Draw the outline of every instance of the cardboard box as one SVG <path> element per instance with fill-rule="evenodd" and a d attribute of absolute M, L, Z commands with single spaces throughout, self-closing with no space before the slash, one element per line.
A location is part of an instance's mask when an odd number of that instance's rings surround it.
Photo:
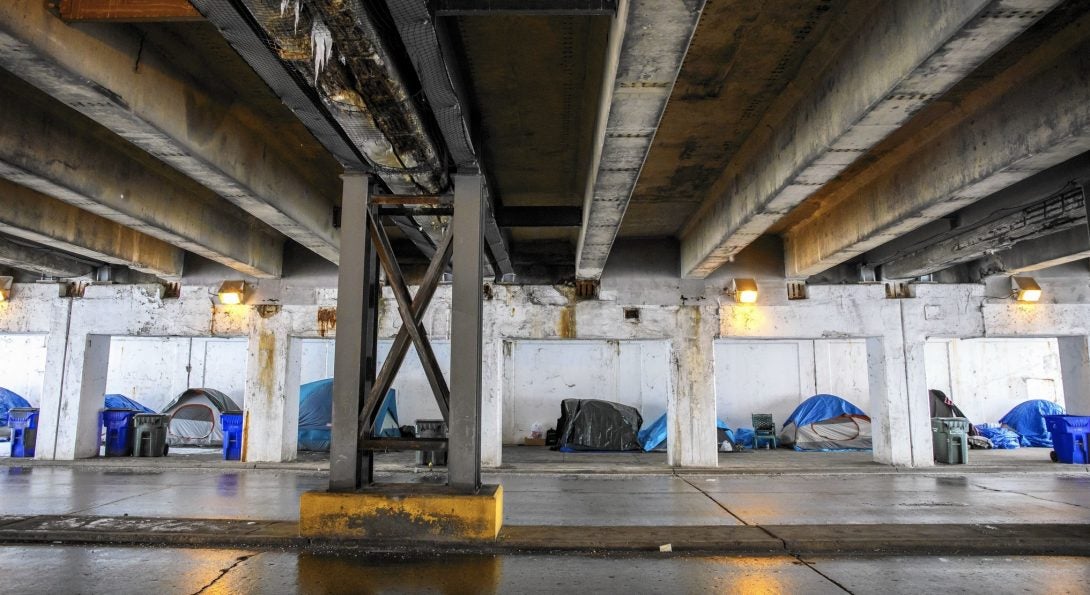
<path fill-rule="evenodd" d="M 523 444 L 529 446 L 545 446 L 546 442 L 545 438 L 535 438 L 525 437 Z"/>

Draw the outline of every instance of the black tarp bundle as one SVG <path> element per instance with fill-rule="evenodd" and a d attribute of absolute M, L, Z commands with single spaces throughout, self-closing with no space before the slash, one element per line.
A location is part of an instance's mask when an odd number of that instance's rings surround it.
<path fill-rule="evenodd" d="M 636 409 L 619 403 L 589 399 L 564 399 L 561 405 L 561 416 L 557 421 L 558 449 L 565 452 L 586 451 L 637 451 L 642 449 L 637 436 L 642 424 L 642 417 Z"/>

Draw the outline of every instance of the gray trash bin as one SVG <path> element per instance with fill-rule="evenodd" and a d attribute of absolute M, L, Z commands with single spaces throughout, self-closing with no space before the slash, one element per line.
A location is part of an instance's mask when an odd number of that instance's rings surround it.
<path fill-rule="evenodd" d="M 167 438 L 167 428 L 169 416 L 160 414 L 137 414 L 134 418 L 134 440 L 133 457 L 157 457 L 166 456 L 168 451 Z"/>
<path fill-rule="evenodd" d="M 932 429 L 934 458 L 935 462 L 950 464 L 966 464 L 968 459 L 968 437 L 969 421 L 964 418 L 945 418 L 937 417 L 932 419 Z"/>
<path fill-rule="evenodd" d="M 445 421 L 441 420 L 416 420 L 416 438 L 447 438 L 447 426 Z M 416 456 L 416 461 L 418 465 L 436 466 L 446 466 L 447 462 L 447 450 L 438 450 L 436 451 L 417 451 Z"/>

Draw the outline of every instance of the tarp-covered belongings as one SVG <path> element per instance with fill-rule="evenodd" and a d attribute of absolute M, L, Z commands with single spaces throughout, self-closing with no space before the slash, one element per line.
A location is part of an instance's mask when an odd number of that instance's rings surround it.
<path fill-rule="evenodd" d="M 220 423 L 220 413 L 241 413 L 241 408 L 228 396 L 217 390 L 205 388 L 189 388 L 163 409 L 162 413 L 169 416 L 167 441 L 169 445 L 221 446 L 223 441 L 223 433 Z"/>
<path fill-rule="evenodd" d="M 937 417 L 957 417 L 969 419 L 960 408 L 956 406 L 953 402 L 943 391 L 935 389 L 929 389 L 930 405 L 930 415 L 932 418 Z M 969 435 L 977 435 L 978 433 L 974 425 L 970 422 L 969 429 Z"/>
<path fill-rule="evenodd" d="M 145 406 L 138 402 L 123 395 L 117 394 L 107 394 L 104 398 L 104 408 L 109 409 L 129 409 L 141 413 L 155 413 L 155 411 Z"/>
<path fill-rule="evenodd" d="M 664 449 L 666 445 L 667 435 L 667 415 L 664 413 L 651 424 L 645 427 L 638 432 L 638 440 L 645 452 L 649 452 L 658 449 Z M 734 433 L 725 422 L 717 419 L 717 433 L 719 437 L 734 442 Z"/>
<path fill-rule="evenodd" d="M 332 412 L 333 379 L 324 379 L 305 384 L 300 387 L 300 395 L 298 437 L 298 450 L 327 452 L 330 451 Z M 376 436 L 387 437 L 400 437 L 396 407 L 396 390 L 390 389 L 376 419 Z"/>
<path fill-rule="evenodd" d="M 1062 415 L 1066 413 L 1063 407 L 1050 401 L 1037 399 L 1026 401 L 1016 406 L 1000 419 L 1000 423 L 1009 426 L 1019 434 L 1021 447 L 1053 447 L 1052 437 L 1045 424 L 1044 415 Z"/>
<path fill-rule="evenodd" d="M 642 425 L 642 417 L 636 409 L 619 403 L 589 399 L 564 399 L 561 404 L 561 416 L 558 420 L 558 449 L 564 452 L 591 451 L 632 451 L 641 449 L 638 433 Z"/>
<path fill-rule="evenodd" d="M 796 451 L 833 451 L 872 450 L 871 421 L 862 410 L 836 395 L 820 394 L 811 397 L 802 402 L 789 417 L 784 425 L 780 435 L 780 442 L 786 446 L 793 446 Z"/>
<path fill-rule="evenodd" d="M 8 424 L 8 413 L 11 408 L 27 408 L 31 407 L 30 403 L 21 396 L 14 392 L 0 386 L 0 427 L 6 427 Z"/>
<path fill-rule="evenodd" d="M 976 426 L 979 435 L 989 440 L 995 449 L 1015 449 L 1020 447 L 1020 438 L 1018 434 L 1010 428 L 997 424 L 981 424 Z"/>

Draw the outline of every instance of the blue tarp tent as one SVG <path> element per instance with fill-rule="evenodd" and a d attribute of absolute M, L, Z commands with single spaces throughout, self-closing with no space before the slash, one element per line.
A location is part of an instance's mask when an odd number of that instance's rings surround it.
<path fill-rule="evenodd" d="M 155 413 L 155 411 L 145 406 L 138 402 L 123 395 L 117 394 L 109 394 L 104 396 L 104 407 L 108 409 L 130 409 L 142 413 Z"/>
<path fill-rule="evenodd" d="M 13 408 L 22 408 L 31 407 L 28 401 L 19 395 L 5 388 L 0 387 L 0 426 L 6 427 L 8 422 L 8 411 Z"/>
<path fill-rule="evenodd" d="M 665 445 L 667 437 L 667 415 L 664 413 L 652 423 L 639 431 L 637 437 L 640 444 L 645 452 L 649 452 Z M 723 422 L 717 419 L 717 428 L 725 432 L 726 438 L 733 443 L 735 439 L 732 430 Z"/>
<path fill-rule="evenodd" d="M 871 421 L 860 408 L 837 396 L 826 394 L 817 394 L 803 401 L 785 421 L 779 440 L 785 445 L 792 445 L 796 451 L 835 451 L 868 450 L 872 449 Z"/>
<path fill-rule="evenodd" d="M 1066 414 L 1063 407 L 1050 401 L 1037 399 L 1026 401 L 1016 406 L 1001 419 L 1000 423 L 1009 426 L 1020 435 L 1020 445 L 1027 447 L 1053 447 L 1051 435 L 1046 426 L 1044 416 Z"/>
<path fill-rule="evenodd" d="M 312 451 L 329 451 L 331 438 L 331 426 L 333 379 L 324 379 L 301 385 L 300 392 L 298 438 L 298 449 Z M 379 430 L 376 435 L 383 437 L 399 437 L 396 404 L 396 391 L 390 388 L 376 419 L 375 427 Z"/>

